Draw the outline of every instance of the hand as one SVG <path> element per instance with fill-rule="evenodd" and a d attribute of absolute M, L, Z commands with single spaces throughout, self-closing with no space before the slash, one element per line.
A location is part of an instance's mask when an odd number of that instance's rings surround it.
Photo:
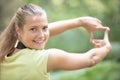
<path fill-rule="evenodd" d="M 79 18 L 80 20 L 82 25 L 88 32 L 96 30 L 104 30 L 107 29 L 103 26 L 102 26 L 101 22 L 102 23 L 99 19 L 91 17 L 81 17 Z"/>
<path fill-rule="evenodd" d="M 107 27 L 104 34 L 104 39 L 103 40 L 99 39 L 98 40 L 94 39 L 92 39 L 92 43 L 94 46 L 94 47 L 98 48 L 102 47 L 107 46 L 107 49 L 108 47 L 111 51 L 111 47 L 108 37 L 108 33 L 110 29 Z"/>
<path fill-rule="evenodd" d="M 94 30 L 106 30 L 106 27 L 102 26 L 101 22 L 102 24 L 102 22 L 96 18 L 90 17 L 80 17 L 79 19 L 82 25 L 88 32 L 90 36 L 90 42 L 93 38 L 93 34 L 92 34 Z"/>

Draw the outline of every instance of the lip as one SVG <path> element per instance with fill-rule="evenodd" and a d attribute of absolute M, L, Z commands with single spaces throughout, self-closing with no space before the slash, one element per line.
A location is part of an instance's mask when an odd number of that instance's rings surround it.
<path fill-rule="evenodd" d="M 37 44 L 41 45 L 45 42 L 43 41 L 37 41 L 33 40 L 33 42 L 35 42 Z"/>

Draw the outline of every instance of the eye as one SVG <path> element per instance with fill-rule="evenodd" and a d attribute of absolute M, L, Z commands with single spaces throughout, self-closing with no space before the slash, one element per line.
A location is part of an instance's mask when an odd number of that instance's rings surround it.
<path fill-rule="evenodd" d="M 30 29 L 32 32 L 36 32 L 38 30 L 36 28 L 32 28 Z"/>
<path fill-rule="evenodd" d="M 48 28 L 48 26 L 45 26 L 42 28 L 45 32 Z"/>

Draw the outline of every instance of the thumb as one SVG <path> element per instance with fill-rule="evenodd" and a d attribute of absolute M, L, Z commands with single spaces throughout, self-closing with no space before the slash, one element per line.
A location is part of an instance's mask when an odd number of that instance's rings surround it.
<path fill-rule="evenodd" d="M 89 31 L 90 38 L 90 42 L 93 43 L 93 35 L 92 31 Z"/>
<path fill-rule="evenodd" d="M 108 34 L 110 30 L 107 26 L 104 34 L 104 40 L 106 41 L 110 40 L 108 38 Z"/>

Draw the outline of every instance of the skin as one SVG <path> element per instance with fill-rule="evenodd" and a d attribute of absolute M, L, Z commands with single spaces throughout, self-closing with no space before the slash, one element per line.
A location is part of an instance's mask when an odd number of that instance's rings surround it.
<path fill-rule="evenodd" d="M 92 49 L 87 52 L 86 52 L 83 54 L 69 53 L 62 50 L 56 49 L 49 49 L 50 55 L 48 61 L 48 72 L 54 69 L 59 69 L 70 70 L 74 70 L 83 68 L 93 66 L 98 63 L 110 52 L 111 48 L 111 46 L 108 39 L 108 35 L 109 29 L 106 29 L 104 36 L 104 39 L 102 40 L 93 40 L 95 48 Z"/>
<path fill-rule="evenodd" d="M 23 28 L 23 30 L 19 29 L 19 27 L 17 27 L 16 31 L 17 31 L 19 38 L 20 41 L 25 45 L 26 45 L 26 47 L 39 50 L 39 49 L 43 49 L 49 37 L 49 35 L 48 26 L 46 25 L 48 25 L 46 16 L 44 15 L 42 16 L 36 15 L 34 16 L 30 16 L 26 18 L 26 23 Z"/>
<path fill-rule="evenodd" d="M 49 23 L 49 26 L 50 36 L 56 35 L 63 32 L 64 31 L 74 28 L 81 27 L 81 26 L 84 27 L 89 34 L 90 36 L 90 40 L 92 44 L 93 34 L 92 35 L 93 31 L 98 30 L 104 30 L 107 28 L 105 27 L 100 23 L 102 23 L 99 19 L 91 17 L 86 16 L 88 17 L 86 17 L 81 17 L 72 19 L 59 21 L 55 22 Z"/>
<path fill-rule="evenodd" d="M 29 48 L 36 49 L 43 49 L 49 37 L 49 30 L 50 32 L 50 36 L 56 35 L 66 30 L 81 26 L 85 26 L 83 27 L 87 30 L 91 37 L 90 40 L 95 47 L 87 52 L 86 52 L 83 54 L 78 54 L 66 52 L 62 50 L 58 49 L 48 49 L 49 54 L 47 67 L 47 71 L 49 72 L 54 69 L 70 70 L 74 70 L 83 68 L 92 66 L 98 63 L 110 52 L 111 48 L 111 46 L 109 42 L 108 36 L 109 28 L 105 27 L 102 26 L 100 21 L 98 19 L 89 17 L 84 17 L 68 20 L 56 22 L 48 24 L 47 19 L 45 15 L 43 16 L 35 15 L 33 16 L 29 16 L 26 18 L 26 22 L 22 30 L 18 27 L 16 27 L 16 31 L 18 35 L 19 40 L 26 46 Z M 92 32 L 95 30 L 105 30 L 104 39 L 100 40 L 94 40 L 92 34 Z M 19 51 L 17 48 L 14 53 L 17 51 Z M 50 27 L 48 28 L 47 29 L 47 24 Z"/>

